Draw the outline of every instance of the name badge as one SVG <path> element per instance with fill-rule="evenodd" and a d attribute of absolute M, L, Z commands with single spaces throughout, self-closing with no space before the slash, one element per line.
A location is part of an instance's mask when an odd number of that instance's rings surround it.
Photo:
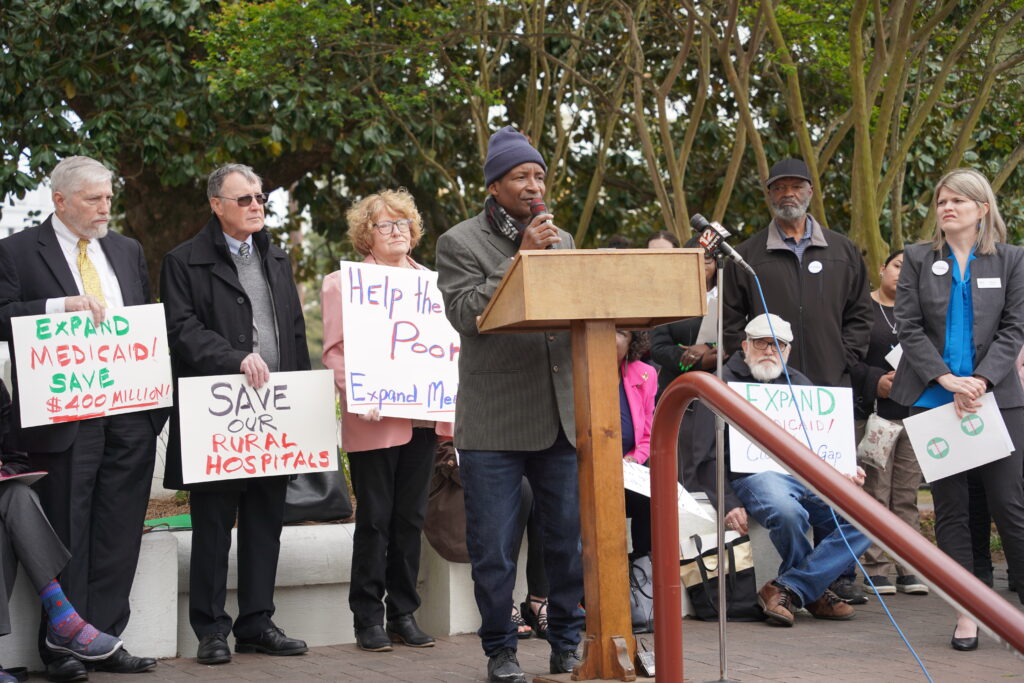
<path fill-rule="evenodd" d="M 949 270 L 949 264 L 945 260 L 941 260 L 933 263 L 931 269 L 934 274 L 938 276 L 945 275 Z"/>
<path fill-rule="evenodd" d="M 1001 288 L 1001 282 L 1000 278 L 978 278 L 977 284 L 979 289 L 994 288 Z"/>

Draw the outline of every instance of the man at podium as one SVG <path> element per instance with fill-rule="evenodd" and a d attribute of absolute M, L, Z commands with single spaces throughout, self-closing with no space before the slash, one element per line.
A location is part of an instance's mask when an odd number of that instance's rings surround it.
<path fill-rule="evenodd" d="M 488 194 L 482 213 L 449 229 L 437 242 L 438 285 L 444 299 L 447 316 L 461 337 L 455 435 L 465 495 L 468 547 L 481 623 L 479 634 L 488 659 L 488 681 L 520 683 L 527 680 L 516 657 L 517 633 L 510 619 L 517 562 L 513 552 L 523 475 L 531 484 L 544 539 L 544 553 L 550 590 L 548 612 L 551 673 L 570 672 L 579 661 L 576 653 L 584 616 L 579 606 L 583 590 L 570 338 L 568 332 L 548 332 L 480 335 L 477 322 L 518 250 L 574 249 L 572 236 L 555 226 L 543 205 L 546 165 L 539 152 L 513 127 L 504 127 L 491 136 L 484 168 Z"/>

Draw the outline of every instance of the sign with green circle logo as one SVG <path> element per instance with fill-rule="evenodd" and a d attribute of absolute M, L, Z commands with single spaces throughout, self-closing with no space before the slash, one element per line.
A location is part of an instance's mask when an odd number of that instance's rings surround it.
<path fill-rule="evenodd" d="M 984 422 L 980 416 L 976 414 L 967 414 L 960 420 L 960 426 L 963 433 L 969 436 L 978 436 L 984 429 Z"/>
<path fill-rule="evenodd" d="M 950 448 L 949 443 L 944 439 L 940 437 L 935 437 L 928 442 L 927 447 L 927 451 L 930 456 L 935 459 L 941 459 L 945 457 L 949 454 Z"/>

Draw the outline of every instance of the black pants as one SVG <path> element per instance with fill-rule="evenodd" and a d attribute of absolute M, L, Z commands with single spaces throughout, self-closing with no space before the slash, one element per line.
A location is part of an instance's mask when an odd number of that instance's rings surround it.
<path fill-rule="evenodd" d="M 1009 456 L 972 469 L 984 489 L 990 511 L 1002 539 L 1011 580 L 1021 576 L 1024 571 L 1024 477 L 1022 471 L 1024 436 L 1024 407 L 1001 410 L 1004 421 L 1017 449 Z M 969 517 L 970 498 L 967 471 L 931 482 L 936 516 L 936 536 L 939 547 L 969 572 L 973 572 L 974 564 Z"/>
<path fill-rule="evenodd" d="M 632 560 L 651 553 L 651 523 L 650 498 L 641 494 L 627 489 L 625 493 L 625 508 L 627 517 L 631 519 L 631 536 L 633 549 L 630 555 Z"/>
<path fill-rule="evenodd" d="M 129 598 L 137 565 L 154 464 L 156 439 L 151 420 L 145 411 L 81 421 L 75 442 L 66 452 L 47 454 L 29 454 L 34 469 L 42 469 L 50 473 L 34 485 L 43 508 L 59 540 L 70 550 L 71 558 L 59 576 L 64 592 L 83 618 L 103 632 L 119 636 L 124 630 L 130 617 Z M 45 646 L 45 623 L 40 628 L 39 649 L 44 663 L 55 658 Z"/>
<path fill-rule="evenodd" d="M 189 620 L 197 639 L 212 633 L 228 634 L 232 630 L 236 638 L 252 638 L 273 626 L 272 617 L 276 609 L 273 601 L 288 476 L 249 479 L 244 490 L 212 492 L 192 490 L 190 499 L 193 529 L 190 568 Z M 238 617 L 233 621 L 225 610 L 229 553 L 231 546 L 231 532 L 237 516 Z"/>
<path fill-rule="evenodd" d="M 391 619 L 413 613 L 421 604 L 416 588 L 420 558 L 421 536 L 425 513 L 429 483 L 433 468 L 437 440 L 432 428 L 414 428 L 411 440 L 404 445 L 348 454 L 353 488 L 357 501 L 349 601 L 355 629 L 362 629 L 383 624 L 384 618 Z"/>
<path fill-rule="evenodd" d="M 34 589 L 38 592 L 47 586 L 67 564 L 70 554 L 54 532 L 41 507 L 36 494 L 28 487 L 17 480 L 0 485 L 0 568 L 3 572 L 4 596 L 0 596 L 0 636 L 11 632 L 8 604 L 16 578 L 19 560 L 24 568 Z"/>

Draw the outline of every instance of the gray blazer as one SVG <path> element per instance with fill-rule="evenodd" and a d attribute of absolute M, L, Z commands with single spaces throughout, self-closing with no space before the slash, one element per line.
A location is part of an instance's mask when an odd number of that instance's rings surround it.
<path fill-rule="evenodd" d="M 1002 409 L 1024 406 L 1024 390 L 1015 370 L 1015 360 L 1024 345 L 1024 249 L 1006 244 L 997 244 L 996 254 L 977 255 L 971 263 L 971 285 L 973 309 L 974 374 L 986 379 L 994 389 L 996 401 Z M 906 248 L 897 290 L 895 313 L 903 355 L 894 379 L 891 398 L 904 405 L 911 406 L 930 383 L 950 371 L 943 359 L 946 330 L 946 321 L 952 278 L 951 268 L 939 276 L 932 271 L 932 264 L 950 254 L 946 246 L 941 254 L 927 244 L 917 244 Z"/>
<path fill-rule="evenodd" d="M 436 249 L 438 285 L 443 297 L 448 318 L 461 337 L 459 364 L 459 390 L 456 403 L 455 444 L 457 448 L 475 450 L 540 451 L 554 444 L 560 426 L 574 445 L 575 433 L 570 335 L 568 331 L 539 333 L 479 334 L 475 318 L 482 313 L 518 250 L 515 244 L 492 229 L 482 213 L 451 228 L 438 239 Z M 575 248 L 571 235 L 559 229 L 561 240 L 554 248 Z"/>

